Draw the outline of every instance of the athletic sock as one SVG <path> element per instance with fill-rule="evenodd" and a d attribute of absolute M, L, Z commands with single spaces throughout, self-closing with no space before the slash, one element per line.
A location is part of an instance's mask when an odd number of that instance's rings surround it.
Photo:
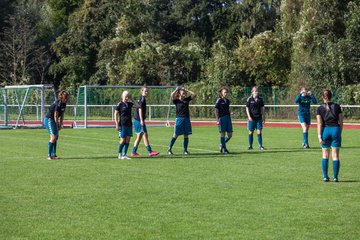
<path fill-rule="evenodd" d="M 338 179 L 336 178 L 338 178 L 338 174 L 340 169 L 340 160 L 333 160 L 333 170 L 334 178 Z"/>
<path fill-rule="evenodd" d="M 176 138 L 172 137 L 171 142 L 170 140 L 169 148 L 167 149 L 171 150 L 176 140 Z"/>
<path fill-rule="evenodd" d="M 224 149 L 226 149 L 226 143 L 225 145 L 226 142 L 225 137 L 220 137 L 221 148 L 222 147 Z"/>
<path fill-rule="evenodd" d="M 227 143 L 230 139 L 227 135 L 225 138 L 225 143 Z"/>
<path fill-rule="evenodd" d="M 184 151 L 187 151 L 188 146 L 189 142 L 189 138 L 184 138 L 184 144 L 183 142 L 184 147 Z"/>
<path fill-rule="evenodd" d="M 52 156 L 56 156 L 56 155 L 57 141 L 57 139 L 53 144 Z"/>
<path fill-rule="evenodd" d="M 322 166 L 323 178 L 328 178 L 328 159 L 324 158 L 322 158 Z"/>
<path fill-rule="evenodd" d="M 48 155 L 49 157 L 52 156 L 53 148 L 54 144 L 52 142 L 48 142 Z"/>
<path fill-rule="evenodd" d="M 121 154 L 122 154 L 122 149 L 123 151 L 124 144 L 120 144 L 119 142 L 118 147 L 118 153 Z"/>
<path fill-rule="evenodd" d="M 249 147 L 252 147 L 253 143 L 253 134 L 250 134 L 248 135 Z"/>
<path fill-rule="evenodd" d="M 257 136 L 258 140 L 258 144 L 260 147 L 263 146 L 262 143 L 262 134 L 258 134 Z"/>
<path fill-rule="evenodd" d="M 308 144 L 308 132 L 303 132 L 303 142 L 304 144 Z"/>
<path fill-rule="evenodd" d="M 150 153 L 152 152 L 151 146 L 149 145 L 147 146 L 146 147 L 146 148 L 149 154 Z"/>
<path fill-rule="evenodd" d="M 134 146 L 132 150 L 132 152 L 133 154 L 137 152 L 137 148 L 139 147 L 135 146 Z"/>
<path fill-rule="evenodd" d="M 129 144 L 130 143 L 125 143 L 124 146 L 124 155 L 126 155 L 128 150 Z"/>

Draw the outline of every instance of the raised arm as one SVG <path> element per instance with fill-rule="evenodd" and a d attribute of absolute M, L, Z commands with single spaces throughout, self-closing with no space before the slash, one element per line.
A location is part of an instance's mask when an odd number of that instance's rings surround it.
<path fill-rule="evenodd" d="M 186 89 L 184 90 L 190 94 L 192 99 L 194 99 L 196 96 L 197 95 L 193 92 L 189 90 Z"/>
<path fill-rule="evenodd" d="M 178 86 L 171 94 L 171 99 L 174 100 L 176 99 L 179 88 Z"/>

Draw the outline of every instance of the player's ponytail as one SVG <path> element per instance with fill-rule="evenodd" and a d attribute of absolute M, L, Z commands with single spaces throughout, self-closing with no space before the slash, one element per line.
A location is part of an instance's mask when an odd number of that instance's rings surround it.
<path fill-rule="evenodd" d="M 324 90 L 322 94 L 322 98 L 323 98 L 326 104 L 326 107 L 329 111 L 330 109 L 330 104 L 333 96 L 331 90 Z"/>

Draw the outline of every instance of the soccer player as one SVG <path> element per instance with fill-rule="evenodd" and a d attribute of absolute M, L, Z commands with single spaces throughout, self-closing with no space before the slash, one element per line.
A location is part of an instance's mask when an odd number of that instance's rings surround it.
<path fill-rule="evenodd" d="M 58 100 L 54 101 L 49 108 L 45 118 L 44 120 L 45 126 L 48 131 L 50 135 L 50 140 L 48 143 L 48 155 L 47 159 L 50 160 L 57 160 L 58 158 L 56 154 L 57 143 L 59 136 L 59 132 L 61 129 L 63 125 L 64 113 L 66 108 L 66 104 L 68 100 L 68 93 L 65 91 L 61 91 L 58 95 Z"/>
<path fill-rule="evenodd" d="M 225 97 L 227 96 L 229 91 L 227 87 L 222 87 L 219 91 L 219 97 L 216 102 L 215 107 L 215 112 L 217 124 L 219 128 L 220 136 L 220 152 L 224 152 L 225 154 L 229 154 L 229 152 L 226 146 L 226 143 L 231 139 L 233 130 L 229 107 L 230 105 L 230 101 Z M 227 136 L 224 135 L 227 133 Z"/>
<path fill-rule="evenodd" d="M 329 89 L 322 92 L 322 98 L 325 104 L 319 106 L 317 110 L 317 129 L 319 142 L 322 148 L 322 162 L 323 182 L 329 182 L 328 171 L 328 163 L 330 152 L 330 147 L 332 148 L 333 170 L 333 182 L 339 182 L 338 176 L 340 167 L 339 152 L 341 145 L 341 137 L 343 126 L 343 114 L 340 105 L 335 103 L 331 102 L 332 98 L 332 93 Z"/>
<path fill-rule="evenodd" d="M 171 93 L 171 97 L 176 107 L 176 117 L 174 129 L 174 133 L 169 145 L 167 153 L 170 155 L 173 155 L 172 148 L 176 140 L 179 135 L 184 135 L 184 143 L 183 141 L 184 150 L 183 154 L 187 155 L 189 153 L 187 149 L 188 147 L 189 140 L 188 136 L 192 134 L 192 130 L 191 126 L 189 110 L 189 102 L 195 98 L 196 94 L 193 92 L 182 87 L 178 87 Z M 191 96 L 186 96 L 188 92 Z"/>
<path fill-rule="evenodd" d="M 119 131 L 119 135 L 120 139 L 118 146 L 118 159 L 132 159 L 127 156 L 127 152 L 129 145 L 130 140 L 132 136 L 132 118 L 131 114 L 133 105 L 139 108 L 139 114 L 143 114 L 139 104 L 135 101 L 133 99 L 131 95 L 127 90 L 122 93 L 122 101 L 119 103 L 114 112 L 114 117 L 116 126 L 116 130 Z"/>
<path fill-rule="evenodd" d="M 247 99 L 246 106 L 246 111 L 248 119 L 248 129 L 249 133 L 248 137 L 249 145 L 248 150 L 252 150 L 253 148 L 253 134 L 256 127 L 257 130 L 257 135 L 259 150 L 264 150 L 265 148 L 263 147 L 262 140 L 262 135 L 263 123 L 265 123 L 265 109 L 263 99 L 259 96 L 259 92 L 257 87 L 253 87 L 252 90 L 251 96 Z"/>
<path fill-rule="evenodd" d="M 298 104 L 298 118 L 302 128 L 303 132 L 303 142 L 302 147 L 305 148 L 310 148 L 308 141 L 308 134 L 309 128 L 311 124 L 310 105 L 314 103 L 317 103 L 317 101 L 313 94 L 306 87 L 302 87 L 300 91 L 300 94 L 296 96 L 295 101 L 296 104 Z"/>
<path fill-rule="evenodd" d="M 144 139 L 144 143 L 150 157 L 151 157 L 155 156 L 159 154 L 159 152 L 153 151 L 150 145 L 146 126 L 145 122 L 146 114 L 146 97 L 148 94 L 148 88 L 145 86 L 143 86 L 140 91 L 141 92 L 141 96 L 138 102 L 140 106 L 141 107 L 137 109 L 135 113 L 134 120 L 134 126 L 135 132 L 137 135 L 137 137 L 134 143 L 134 146 L 132 150 L 131 156 L 134 157 L 140 156 L 141 155 L 137 153 L 137 149 L 142 138 Z M 141 110 L 141 115 L 140 112 L 140 108 Z"/>

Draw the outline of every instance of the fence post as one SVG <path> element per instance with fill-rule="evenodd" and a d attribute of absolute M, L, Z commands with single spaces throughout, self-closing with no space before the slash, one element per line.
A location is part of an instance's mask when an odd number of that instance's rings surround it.
<path fill-rule="evenodd" d="M 149 121 L 151 121 L 152 117 L 152 109 L 150 105 L 149 107 Z"/>

